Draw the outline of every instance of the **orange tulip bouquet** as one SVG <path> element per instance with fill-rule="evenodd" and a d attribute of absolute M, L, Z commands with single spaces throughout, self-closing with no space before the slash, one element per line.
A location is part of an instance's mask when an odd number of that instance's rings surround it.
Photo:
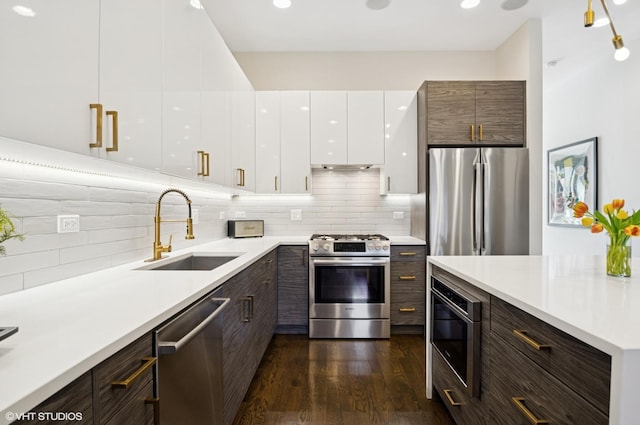
<path fill-rule="evenodd" d="M 607 274 L 614 276 L 630 276 L 631 272 L 630 260 L 631 254 L 631 247 L 626 244 L 632 236 L 640 236 L 640 210 L 635 212 L 631 215 L 624 209 L 625 201 L 622 199 L 614 199 L 612 202 L 604 205 L 602 213 L 596 210 L 590 212 L 587 204 L 583 202 L 576 203 L 573 208 L 574 212 L 574 217 L 581 218 L 582 225 L 586 227 L 590 227 L 592 233 L 600 233 L 606 230 L 610 239 L 607 251 Z"/>

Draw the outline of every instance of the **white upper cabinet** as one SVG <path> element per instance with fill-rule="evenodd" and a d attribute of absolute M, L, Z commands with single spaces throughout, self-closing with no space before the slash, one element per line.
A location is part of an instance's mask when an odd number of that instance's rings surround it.
<path fill-rule="evenodd" d="M 238 90 L 232 97 L 232 115 L 231 119 L 232 127 L 232 147 L 231 151 L 232 157 L 232 172 L 233 186 L 237 188 L 249 191 L 255 191 L 256 178 L 255 125 L 255 92 L 251 84 L 242 71 L 239 65 L 236 64 L 236 73 L 238 77 Z"/>
<path fill-rule="evenodd" d="M 164 0 L 163 40 L 162 129 L 162 172 L 193 178 L 200 172 L 201 160 L 197 151 L 202 150 L 201 133 L 201 57 L 202 35 L 208 18 L 204 10 L 191 7 L 188 0 Z"/>
<path fill-rule="evenodd" d="M 280 192 L 285 193 L 295 194 L 304 193 L 311 193 L 310 141 L 310 96 L 308 91 L 282 91 L 281 96 L 281 124 L 280 137 L 281 177 Z"/>
<path fill-rule="evenodd" d="M 100 4 L 98 0 L 33 0 L 21 3 L 4 2 L 0 12 L 0 57 L 2 61 L 0 68 L 0 135 L 6 137 L 84 154 L 90 154 L 89 144 L 96 139 L 95 112 L 89 108 L 89 104 L 98 102 Z"/>
<path fill-rule="evenodd" d="M 277 193 L 300 194 L 311 192 L 310 143 L 309 91 L 257 91 L 256 96 L 256 193 Z"/>
<path fill-rule="evenodd" d="M 380 194 L 396 193 L 411 194 L 417 192 L 417 100 L 415 91 L 385 91 L 384 95 L 385 115 L 385 163 L 380 173 L 381 179 Z"/>
<path fill-rule="evenodd" d="M 348 147 L 347 164 L 383 164 L 385 159 L 384 140 L 384 116 L 383 91 L 348 91 L 347 96 L 347 114 L 348 122 L 347 127 L 348 131 L 347 142 Z"/>
<path fill-rule="evenodd" d="M 324 164 L 331 165 L 354 165 L 359 164 L 378 165 L 384 163 L 384 118 L 383 91 L 311 91 L 311 164 L 315 166 Z"/>
<path fill-rule="evenodd" d="M 281 99 L 280 92 L 274 91 L 258 91 L 256 94 L 256 123 L 256 192 L 261 193 L 279 193 L 281 181 L 280 177 L 281 165 Z"/>
<path fill-rule="evenodd" d="M 347 164 L 347 93 L 343 91 L 312 91 L 310 95 L 311 113 L 310 117 L 311 137 L 311 164 L 315 165 L 330 164 Z"/>
<path fill-rule="evenodd" d="M 159 170 L 161 162 L 162 118 L 162 2 L 155 0 L 110 0 L 101 2 L 100 23 L 100 86 L 99 102 L 103 108 L 103 146 L 91 150 L 101 157 L 143 168 Z"/>

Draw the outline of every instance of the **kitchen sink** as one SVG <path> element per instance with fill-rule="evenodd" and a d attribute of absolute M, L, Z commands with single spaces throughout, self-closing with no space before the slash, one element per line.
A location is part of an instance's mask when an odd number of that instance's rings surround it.
<path fill-rule="evenodd" d="M 231 261 L 241 255 L 240 253 L 230 254 L 192 253 L 159 261 L 158 262 L 136 269 L 137 270 L 178 270 L 183 271 L 187 270 L 196 271 L 210 271 Z"/>

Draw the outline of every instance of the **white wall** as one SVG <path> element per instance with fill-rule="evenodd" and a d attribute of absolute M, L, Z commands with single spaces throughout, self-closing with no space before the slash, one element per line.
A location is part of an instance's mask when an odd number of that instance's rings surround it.
<path fill-rule="evenodd" d="M 626 62 L 616 62 L 613 58 L 613 48 L 600 58 L 590 56 L 589 61 L 567 69 L 561 60 L 556 67 L 545 70 L 544 105 L 544 143 L 545 155 L 544 162 L 546 167 L 546 150 L 592 137 L 598 136 L 598 208 L 615 198 L 625 198 L 628 211 L 640 209 L 640 142 L 638 138 L 638 124 L 640 113 L 640 40 L 631 41 L 624 39 L 633 54 Z M 569 228 L 544 225 L 543 230 L 543 253 L 548 254 L 588 254 L 605 255 L 606 234 L 594 235 L 585 228 Z M 632 242 L 632 254 L 640 257 L 640 244 L 637 237 Z M 544 179 L 544 200 L 549 196 L 546 186 L 547 176 L 545 172 Z M 545 223 L 547 218 L 545 209 L 544 215 Z"/>
<path fill-rule="evenodd" d="M 542 74 L 542 22 L 538 19 L 531 19 L 520 28 L 496 50 L 496 59 L 497 67 L 496 78 L 510 80 L 527 80 L 527 103 L 526 107 L 527 115 L 527 143 L 530 159 L 529 228 L 530 254 L 542 254 L 542 223 L 543 218 L 542 199 L 543 184 L 542 173 L 543 168 L 542 147 L 542 91 L 543 87 Z"/>
<path fill-rule="evenodd" d="M 495 53 L 491 51 L 439 52 L 321 52 L 317 53 L 247 52 L 239 52 L 233 53 L 256 90 L 417 90 L 423 81 L 430 79 L 439 80 L 495 79 Z"/>

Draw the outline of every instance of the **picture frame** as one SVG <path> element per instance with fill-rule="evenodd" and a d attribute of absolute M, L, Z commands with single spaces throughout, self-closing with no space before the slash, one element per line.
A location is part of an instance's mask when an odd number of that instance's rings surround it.
<path fill-rule="evenodd" d="M 597 208 L 597 136 L 588 139 L 547 150 L 548 168 L 548 224 L 559 226 L 577 226 L 582 227 L 581 220 L 573 217 L 573 206 L 578 202 L 584 202 L 592 209 Z"/>

